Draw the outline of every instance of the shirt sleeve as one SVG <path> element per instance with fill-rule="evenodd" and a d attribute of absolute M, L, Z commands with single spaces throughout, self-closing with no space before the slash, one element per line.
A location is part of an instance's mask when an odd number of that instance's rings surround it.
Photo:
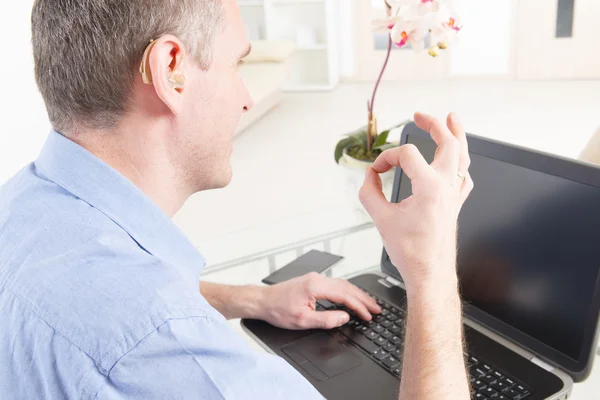
<path fill-rule="evenodd" d="M 308 382 L 283 359 L 266 353 L 254 351 L 224 322 L 215 321 L 209 317 L 195 317 L 183 319 L 171 319 L 148 336 L 116 363 L 107 376 L 106 382 L 96 394 L 96 400 L 119 399 L 246 399 L 320 399 L 324 398 Z"/>

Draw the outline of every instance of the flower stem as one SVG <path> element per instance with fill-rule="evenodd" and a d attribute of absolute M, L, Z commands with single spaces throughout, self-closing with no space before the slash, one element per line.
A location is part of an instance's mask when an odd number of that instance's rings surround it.
<path fill-rule="evenodd" d="M 375 98 L 381 81 L 384 73 L 387 67 L 391 53 L 393 43 L 392 40 L 391 35 L 389 35 L 388 40 L 388 45 L 386 58 L 379 76 L 374 89 L 373 93 L 372 98 L 369 104 L 369 119 L 368 130 L 367 134 L 368 138 L 367 142 L 368 146 L 368 152 L 371 153 L 372 142 L 375 138 L 371 136 L 371 132 L 373 124 L 373 114 Z"/>

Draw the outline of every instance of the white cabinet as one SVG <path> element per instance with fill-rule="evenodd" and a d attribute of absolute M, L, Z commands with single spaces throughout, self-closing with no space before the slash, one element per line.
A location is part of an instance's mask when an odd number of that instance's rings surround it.
<path fill-rule="evenodd" d="M 283 89 L 287 91 L 323 91 L 335 89 L 340 80 L 339 63 L 338 20 L 340 0 L 239 0 L 238 2 L 247 31 L 251 40 L 290 40 L 296 44 L 296 49 L 290 59 L 290 69 L 288 77 Z"/>

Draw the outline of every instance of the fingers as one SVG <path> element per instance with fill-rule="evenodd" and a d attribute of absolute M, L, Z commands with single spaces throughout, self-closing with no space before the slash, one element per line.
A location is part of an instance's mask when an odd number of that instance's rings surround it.
<path fill-rule="evenodd" d="M 382 191 L 382 183 L 379 174 L 369 167 L 366 174 L 365 181 L 359 192 L 359 198 L 365 209 L 373 219 L 376 222 L 382 218 L 381 214 L 385 212 L 387 204 L 388 203 Z"/>
<path fill-rule="evenodd" d="M 465 130 L 458 116 L 454 113 L 450 113 L 447 118 L 447 125 L 454 136 L 458 138 L 461 147 L 458 168 L 458 172 L 464 175 L 466 179 L 462 184 L 461 191 L 461 202 L 464 203 L 470 194 L 474 186 L 473 181 L 468 171 L 471 164 L 470 156 L 467 138 Z"/>
<path fill-rule="evenodd" d="M 343 280 L 331 279 L 325 278 L 321 276 L 310 276 L 309 289 L 311 295 L 317 299 L 325 299 L 339 304 L 343 304 L 358 315 L 362 320 L 372 320 L 371 313 L 380 313 L 381 311 L 375 300 L 358 288 L 347 281 Z"/>
<path fill-rule="evenodd" d="M 380 307 L 372 297 L 356 286 L 345 280 L 335 280 L 333 281 L 340 285 L 340 290 L 344 291 L 352 295 L 365 305 L 368 311 L 372 314 L 378 314 L 382 311 Z"/>
<path fill-rule="evenodd" d="M 349 314 L 343 311 L 309 311 L 303 318 L 299 328 L 304 329 L 334 329 L 348 323 L 349 319 Z"/>
<path fill-rule="evenodd" d="M 447 125 L 452 134 L 459 140 L 460 146 L 460 152 L 458 168 L 458 172 L 466 176 L 471 163 L 467 139 L 465 130 L 458 116 L 454 113 L 450 113 L 447 118 Z"/>
<path fill-rule="evenodd" d="M 420 113 L 416 113 L 414 117 L 416 125 L 423 130 L 429 132 L 438 147 L 437 155 L 432 165 L 439 172 L 451 179 L 455 179 L 458 171 L 460 154 L 461 150 L 459 141 L 455 135 L 437 119 L 427 114 Z"/>
<path fill-rule="evenodd" d="M 365 182 L 359 193 L 359 199 L 376 224 L 386 215 L 388 202 L 382 191 L 382 183 L 379 174 L 387 172 L 395 167 L 400 167 L 407 177 L 413 181 L 418 177 L 423 177 L 432 172 L 432 168 L 426 161 L 415 146 L 411 144 L 408 144 L 403 146 L 385 151 L 377 159 L 367 171 L 366 175 Z"/>
<path fill-rule="evenodd" d="M 384 151 L 376 160 L 372 165 L 372 169 L 379 174 L 384 173 L 395 167 L 400 167 L 402 170 L 411 180 L 430 171 L 430 167 L 415 146 L 411 144 L 408 144 L 400 147 Z"/>

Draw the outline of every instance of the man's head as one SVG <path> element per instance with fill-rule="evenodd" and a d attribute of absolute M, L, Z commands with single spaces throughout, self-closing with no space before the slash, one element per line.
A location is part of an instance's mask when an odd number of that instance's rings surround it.
<path fill-rule="evenodd" d="M 241 114 L 252 106 L 251 99 L 237 71 L 241 58 L 249 51 L 249 44 L 236 2 L 231 0 L 36 0 L 32 11 L 32 28 L 36 78 L 53 126 L 66 136 L 77 137 L 80 141 L 93 140 L 92 135 L 134 132 L 148 137 L 137 137 L 138 142 L 155 143 L 173 170 L 191 191 L 226 186 L 232 177 L 229 164 L 232 137 Z M 147 74 L 151 79 L 151 84 L 145 84 L 139 71 L 143 54 L 153 39 L 153 44 L 147 55 Z M 172 84 L 179 76 L 183 77 L 183 88 Z"/>

